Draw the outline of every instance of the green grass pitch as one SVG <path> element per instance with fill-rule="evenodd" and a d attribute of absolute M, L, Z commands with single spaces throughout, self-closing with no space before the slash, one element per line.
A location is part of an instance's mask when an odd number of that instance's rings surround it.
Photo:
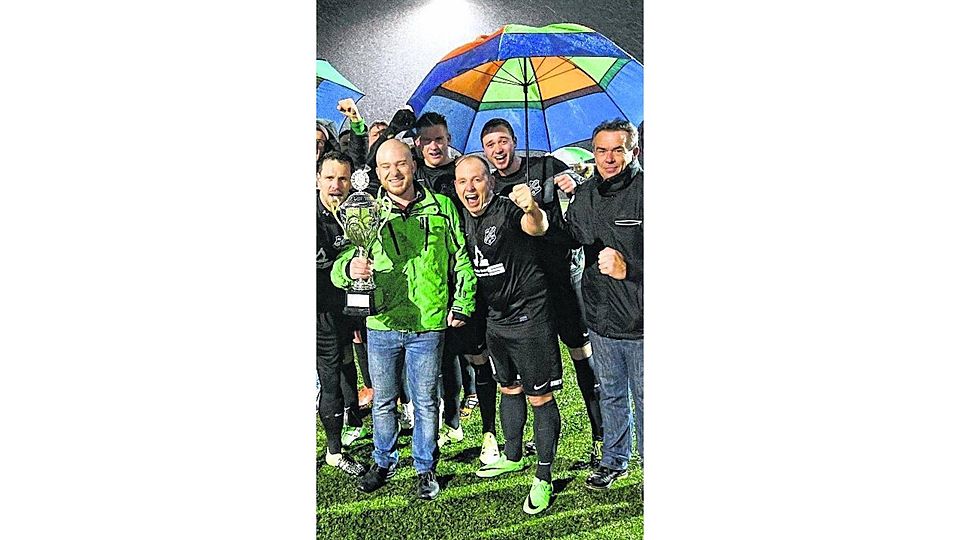
<path fill-rule="evenodd" d="M 593 492 L 583 485 L 589 471 L 570 471 L 570 465 L 589 456 L 590 428 L 569 355 L 563 345 L 564 388 L 555 394 L 562 415 L 562 429 L 553 471 L 556 500 L 549 509 L 537 516 L 528 516 L 521 509 L 534 475 L 535 465 L 520 472 L 492 479 L 480 479 L 473 474 L 481 464 L 478 459 L 481 441 L 479 408 L 463 424 L 466 438 L 461 443 L 450 443 L 442 449 L 437 474 L 442 487 L 439 497 L 431 502 L 415 499 L 416 476 L 411 460 L 409 431 L 402 432 L 400 439 L 400 469 L 388 484 L 373 494 L 362 494 L 356 488 L 356 481 L 324 463 L 325 439 L 321 424 L 317 420 L 317 539 L 336 540 L 367 539 L 386 540 L 428 539 L 432 540 L 542 538 L 565 539 L 643 539 L 642 470 L 638 463 L 631 461 L 628 477 L 616 481 L 608 492 Z M 371 463 L 372 438 L 357 442 L 348 452 L 365 463 Z M 529 409 L 524 441 L 532 441 L 533 413 Z M 503 443 L 498 417 L 498 440 Z M 363 421 L 370 427 L 371 419 L 368 414 Z"/>

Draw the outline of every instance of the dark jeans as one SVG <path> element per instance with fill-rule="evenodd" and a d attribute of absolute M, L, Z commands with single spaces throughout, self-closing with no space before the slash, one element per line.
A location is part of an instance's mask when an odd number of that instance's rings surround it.
<path fill-rule="evenodd" d="M 600 383 L 600 403 L 604 435 L 602 465 L 612 469 L 621 470 L 626 468 L 631 451 L 631 444 L 635 434 L 639 456 L 643 458 L 643 340 L 622 340 L 603 337 L 590 330 L 590 339 L 593 350 L 593 361 L 596 375 Z M 630 394 L 635 410 L 631 411 Z"/>

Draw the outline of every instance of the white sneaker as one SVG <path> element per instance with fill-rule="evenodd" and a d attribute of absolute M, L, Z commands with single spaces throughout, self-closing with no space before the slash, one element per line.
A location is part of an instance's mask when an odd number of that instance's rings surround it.
<path fill-rule="evenodd" d="M 412 429 L 414 425 L 414 415 L 413 406 L 412 402 L 405 404 L 401 404 L 400 409 L 400 423 L 401 429 Z"/>
<path fill-rule="evenodd" d="M 444 425 L 443 429 L 438 441 L 438 446 L 441 447 L 450 442 L 462 442 L 465 436 L 461 426 L 455 429 L 449 427 Z"/>
<path fill-rule="evenodd" d="M 500 459 L 500 453 L 497 441 L 495 436 L 493 433 L 487 432 L 483 434 L 483 439 L 479 460 L 485 465 L 490 465 Z"/>

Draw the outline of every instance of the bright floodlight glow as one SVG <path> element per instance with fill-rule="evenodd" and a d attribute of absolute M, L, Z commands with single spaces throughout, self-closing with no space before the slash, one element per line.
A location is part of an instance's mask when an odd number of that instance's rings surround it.
<path fill-rule="evenodd" d="M 441 48 L 444 53 L 451 49 L 475 38 L 479 30 L 476 28 L 474 6 L 465 0 L 433 0 L 416 11 L 412 21 L 415 28 L 419 31 L 429 31 L 431 35 L 431 42 Z"/>

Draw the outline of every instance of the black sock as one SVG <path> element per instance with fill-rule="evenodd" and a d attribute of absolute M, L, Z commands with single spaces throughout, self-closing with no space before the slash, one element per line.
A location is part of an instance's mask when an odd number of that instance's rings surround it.
<path fill-rule="evenodd" d="M 443 423 L 451 428 L 456 429 L 460 428 L 460 391 L 462 387 L 461 372 L 458 356 L 445 349 L 442 354 L 441 359 L 439 387 L 443 404 L 441 414 Z"/>
<path fill-rule="evenodd" d="M 341 432 L 343 425 L 343 412 L 342 411 L 329 415 L 321 416 L 321 421 L 327 440 L 327 449 L 329 454 L 338 454 L 342 452 L 341 443 Z"/>
<path fill-rule="evenodd" d="M 358 427 L 362 425 L 359 408 L 357 384 L 357 372 L 356 365 L 353 360 L 351 344 L 347 344 L 344 348 L 342 352 L 344 360 L 341 367 L 340 385 L 343 398 L 345 413 L 344 423 L 352 427 Z"/>
<path fill-rule="evenodd" d="M 505 440 L 504 453 L 509 461 L 519 461 L 522 455 L 522 443 L 523 431 L 526 420 L 527 411 L 525 398 L 523 394 L 501 394 L 500 410 L 501 424 Z"/>
<path fill-rule="evenodd" d="M 534 419 L 534 429 L 538 458 L 536 477 L 547 482 L 551 481 L 551 470 L 556 451 L 560 430 L 560 414 L 556 401 L 552 399 L 543 405 L 533 407 Z"/>
<path fill-rule="evenodd" d="M 353 349 L 357 359 L 360 369 L 360 371 L 363 381 L 365 387 L 370 388 L 374 387 L 370 378 L 366 343 L 353 343 Z"/>
<path fill-rule="evenodd" d="M 479 365 L 474 365 L 476 377 L 476 388 L 482 424 L 482 433 L 490 432 L 496 435 L 496 401 L 497 387 L 496 383 L 493 379 L 490 364 L 490 359 L 486 363 Z"/>
<path fill-rule="evenodd" d="M 603 440 L 603 431 L 601 414 L 599 400 L 599 384 L 589 363 L 590 357 L 580 360 L 573 360 L 578 386 L 583 397 L 586 406 L 586 410 L 591 426 L 592 435 L 594 440 Z"/>

